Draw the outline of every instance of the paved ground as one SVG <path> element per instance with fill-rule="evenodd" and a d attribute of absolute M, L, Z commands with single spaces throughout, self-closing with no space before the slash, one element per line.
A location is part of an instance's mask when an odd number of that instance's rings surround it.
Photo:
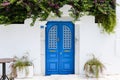
<path fill-rule="evenodd" d="M 27 78 L 19 79 L 16 78 L 15 80 L 120 80 L 120 75 L 108 75 L 97 79 L 93 78 L 87 78 L 82 76 L 76 75 L 53 75 L 51 76 L 35 76 L 31 78 Z"/>

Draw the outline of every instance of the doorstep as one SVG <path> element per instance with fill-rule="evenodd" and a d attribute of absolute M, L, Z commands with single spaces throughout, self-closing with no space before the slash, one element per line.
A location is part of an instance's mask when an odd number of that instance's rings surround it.
<path fill-rule="evenodd" d="M 18 78 L 20 79 L 16 78 L 14 79 L 17 80 L 98 80 L 95 78 L 87 78 L 83 76 L 75 75 L 52 75 L 50 76 L 36 76 L 29 78 L 20 78 L 22 79 Z M 120 80 L 120 75 L 107 75 L 105 76 L 97 79 L 100 80 Z"/>

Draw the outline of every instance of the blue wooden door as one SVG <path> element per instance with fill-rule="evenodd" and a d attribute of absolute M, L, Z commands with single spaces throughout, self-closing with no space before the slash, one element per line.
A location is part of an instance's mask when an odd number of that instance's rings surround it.
<path fill-rule="evenodd" d="M 74 24 L 71 22 L 56 22 L 50 21 L 47 23 L 46 32 L 46 75 L 59 74 L 74 74 Z"/>

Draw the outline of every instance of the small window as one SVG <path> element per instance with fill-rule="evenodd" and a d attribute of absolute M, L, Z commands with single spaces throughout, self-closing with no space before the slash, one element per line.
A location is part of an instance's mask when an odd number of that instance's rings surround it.
<path fill-rule="evenodd" d="M 63 27 L 63 48 L 66 49 L 71 49 L 71 43 L 72 35 L 69 27 L 65 25 Z"/>
<path fill-rule="evenodd" d="M 48 48 L 51 49 L 56 49 L 57 47 L 57 26 L 56 25 L 52 27 L 51 27 L 48 34 L 49 34 L 48 39 Z"/>

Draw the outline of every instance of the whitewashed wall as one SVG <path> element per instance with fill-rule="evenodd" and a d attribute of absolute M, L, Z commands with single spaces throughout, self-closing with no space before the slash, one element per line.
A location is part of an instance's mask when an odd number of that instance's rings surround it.
<path fill-rule="evenodd" d="M 81 18 L 80 25 L 80 49 L 79 47 L 80 51 L 80 60 L 79 58 L 80 63 L 79 64 L 80 68 L 79 70 L 80 74 L 84 74 L 83 67 L 84 63 L 90 58 L 93 56 L 90 54 L 93 54 L 99 59 L 102 61 L 106 68 L 104 72 L 104 74 L 120 74 L 120 61 L 119 63 L 120 59 L 120 6 L 117 6 L 116 11 L 117 16 L 117 20 L 116 33 L 110 35 L 102 33 L 102 32 L 99 27 L 97 27 L 98 25 L 94 23 L 95 21 L 94 22 L 94 17 L 89 16 L 85 16 Z M 120 4 L 120 0 L 116 0 L 118 1 L 116 2 Z"/>
<path fill-rule="evenodd" d="M 41 73 L 40 54 L 40 23 L 37 24 L 36 22 L 35 26 L 31 27 L 30 28 L 29 22 L 30 24 L 30 20 L 26 20 L 25 24 L 14 24 L 6 26 L 0 25 L 0 58 L 4 58 L 18 56 L 20 57 L 21 55 L 22 57 L 25 52 L 29 52 L 31 57 L 31 60 L 33 60 L 35 68 L 34 67 L 34 71 L 36 74 L 40 74 Z M 0 63 L 0 73 L 2 73 L 2 69 L 1 66 L 2 66 Z M 9 66 L 7 67 L 8 71 L 7 70 L 8 74 L 10 72 L 9 70 Z M 9 65 L 8 63 L 7 65 Z"/>
<path fill-rule="evenodd" d="M 80 70 L 80 74 L 84 74 L 83 70 L 83 66 L 86 61 L 90 58 L 92 58 L 92 54 L 94 54 L 97 58 L 101 60 L 106 67 L 105 72 L 105 74 L 117 74 L 119 73 L 120 75 L 120 69 L 119 71 L 120 65 L 120 63 L 118 61 L 120 60 L 120 56 L 117 56 L 120 54 L 120 47 L 119 47 L 120 45 L 118 46 L 116 46 L 116 34 L 112 34 L 110 35 L 103 33 L 102 32 L 99 28 L 98 26 L 97 28 L 97 24 L 94 23 L 94 17 L 89 16 L 85 16 L 83 17 L 82 18 L 80 24 L 81 25 L 80 28 L 80 60 L 79 58 L 80 64 L 79 62 Z M 116 48 L 117 48 L 119 48 L 117 51 L 119 52 L 116 53 Z"/>
<path fill-rule="evenodd" d="M 91 54 L 95 54 L 95 56 L 101 60 L 105 65 L 106 67 L 105 74 L 120 74 L 120 69 L 119 71 L 120 66 L 120 62 L 119 64 L 120 58 L 120 7 L 117 7 L 117 12 L 116 10 L 117 15 L 117 19 L 118 23 L 117 26 L 116 33 L 110 35 L 102 33 L 102 32 L 98 26 L 98 25 L 94 23 L 94 17 L 90 16 L 85 16 L 79 19 L 81 20 L 75 23 L 76 26 L 75 27 L 76 32 L 75 33 L 76 37 L 75 40 L 77 45 L 76 46 L 76 51 L 75 56 L 76 54 L 75 64 L 75 68 L 76 74 L 84 74 L 83 67 L 84 63 L 90 58 L 91 58 Z M 29 19 L 25 21 L 25 24 L 14 24 L 6 26 L 2 25 L 0 25 L 0 58 L 7 57 L 12 57 L 16 55 L 17 56 L 22 56 L 26 51 L 30 53 L 30 57 L 33 61 L 34 65 L 34 74 L 37 75 L 44 75 L 45 71 L 44 69 L 45 61 L 45 50 L 44 46 L 45 38 L 45 33 L 44 35 L 45 28 L 40 28 L 41 25 L 45 27 L 46 21 L 42 22 L 37 21 L 33 27 L 30 27 L 30 24 L 31 20 Z M 70 20 L 68 16 L 67 18 L 65 14 L 63 17 L 64 18 L 57 18 L 58 22 L 60 20 L 66 20 L 64 21 Z M 9 74 L 9 63 L 7 67 L 7 71 Z M 1 63 L 0 66 L 0 75 L 2 71 Z M 120 0 L 116 1 L 120 4 Z M 55 19 L 47 19 L 50 20 L 57 20 Z M 65 8 L 62 10 L 66 10 L 66 6 Z M 65 12 L 66 14 L 66 11 Z"/>

